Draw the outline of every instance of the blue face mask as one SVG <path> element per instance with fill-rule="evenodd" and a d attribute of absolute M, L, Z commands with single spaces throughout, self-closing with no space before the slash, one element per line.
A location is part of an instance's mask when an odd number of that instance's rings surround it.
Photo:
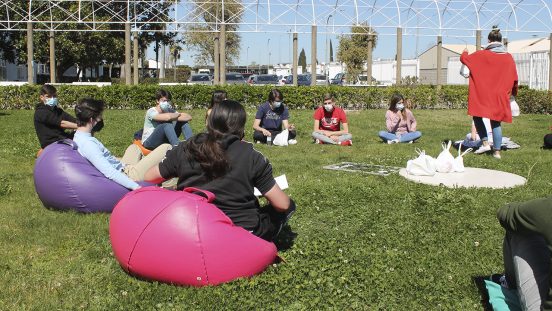
<path fill-rule="evenodd" d="M 160 107 L 163 112 L 167 112 L 172 109 L 172 107 L 169 101 L 164 101 L 160 102 Z"/>
<path fill-rule="evenodd" d="M 51 98 L 49 98 L 44 102 L 46 105 L 54 107 L 58 105 L 58 99 L 55 97 Z"/>

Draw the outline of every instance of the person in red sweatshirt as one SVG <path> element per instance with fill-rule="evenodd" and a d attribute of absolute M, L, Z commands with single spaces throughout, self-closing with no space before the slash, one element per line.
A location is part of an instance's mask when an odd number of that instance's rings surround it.
<path fill-rule="evenodd" d="M 498 27 L 494 27 L 488 36 L 489 43 L 485 49 L 469 54 L 466 48 L 460 58 L 461 62 L 470 69 L 468 101 L 468 114 L 472 116 L 478 133 L 482 140 L 483 144 L 475 153 L 480 154 L 492 151 L 482 118 L 489 118 L 491 122 L 493 141 L 494 157 L 500 159 L 500 151 L 502 140 L 501 122 L 512 123 L 512 114 L 510 104 L 510 96 L 517 95 L 518 78 L 515 63 L 511 55 L 507 52 L 502 42 L 502 36 Z"/>

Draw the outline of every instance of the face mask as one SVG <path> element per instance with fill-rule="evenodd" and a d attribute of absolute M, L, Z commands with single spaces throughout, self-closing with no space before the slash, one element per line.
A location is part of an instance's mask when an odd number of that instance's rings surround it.
<path fill-rule="evenodd" d="M 324 106 L 325 110 L 329 112 L 333 110 L 333 104 L 325 104 Z"/>
<path fill-rule="evenodd" d="M 396 106 L 396 108 L 400 111 L 402 111 L 404 108 L 404 104 L 400 103 L 399 102 Z"/>
<path fill-rule="evenodd" d="M 275 102 L 277 101 L 273 102 L 273 107 L 275 108 L 279 108 L 280 107 L 282 103 L 280 102 Z"/>
<path fill-rule="evenodd" d="M 104 126 L 104 124 L 103 119 L 99 121 L 97 121 L 97 123 L 93 126 L 92 131 L 93 132 L 100 132 Z"/>
<path fill-rule="evenodd" d="M 172 110 L 172 107 L 169 101 L 163 101 L 161 102 L 160 103 L 160 107 L 163 112 L 168 112 L 171 108 Z"/>
<path fill-rule="evenodd" d="M 46 105 L 54 107 L 57 106 L 58 102 L 58 99 L 55 97 L 51 98 L 49 98 L 44 102 Z"/>

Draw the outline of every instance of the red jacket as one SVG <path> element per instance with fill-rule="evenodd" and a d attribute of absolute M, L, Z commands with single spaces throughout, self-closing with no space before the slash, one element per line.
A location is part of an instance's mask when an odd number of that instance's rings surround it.
<path fill-rule="evenodd" d="M 512 57 L 509 53 L 497 53 L 486 50 L 481 50 L 470 55 L 466 52 L 461 54 L 460 61 L 468 67 L 470 71 L 469 82 L 468 107 L 468 114 L 472 116 L 482 117 L 497 121 L 512 122 L 512 117 L 510 103 L 510 95 L 517 95 L 517 86 L 518 78 L 515 63 Z"/>

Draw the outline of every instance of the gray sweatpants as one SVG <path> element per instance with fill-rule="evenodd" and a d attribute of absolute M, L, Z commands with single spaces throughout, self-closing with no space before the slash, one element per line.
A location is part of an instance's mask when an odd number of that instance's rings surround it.
<path fill-rule="evenodd" d="M 313 139 L 317 139 L 327 144 L 338 144 L 338 143 L 352 139 L 352 135 L 349 133 L 340 135 L 338 139 L 338 142 L 333 141 L 330 137 L 328 137 L 321 133 L 316 131 L 315 130 L 312 134 Z"/>
<path fill-rule="evenodd" d="M 541 235 L 533 234 L 523 234 L 507 232 L 503 244 L 503 253 L 506 279 L 510 288 L 514 287 L 518 290 L 518 294 L 522 310 L 532 311 L 533 310 L 537 311 L 541 310 L 542 301 L 546 299 L 548 293 L 549 285 L 548 280 L 550 272 L 550 252 L 544 239 Z"/>

